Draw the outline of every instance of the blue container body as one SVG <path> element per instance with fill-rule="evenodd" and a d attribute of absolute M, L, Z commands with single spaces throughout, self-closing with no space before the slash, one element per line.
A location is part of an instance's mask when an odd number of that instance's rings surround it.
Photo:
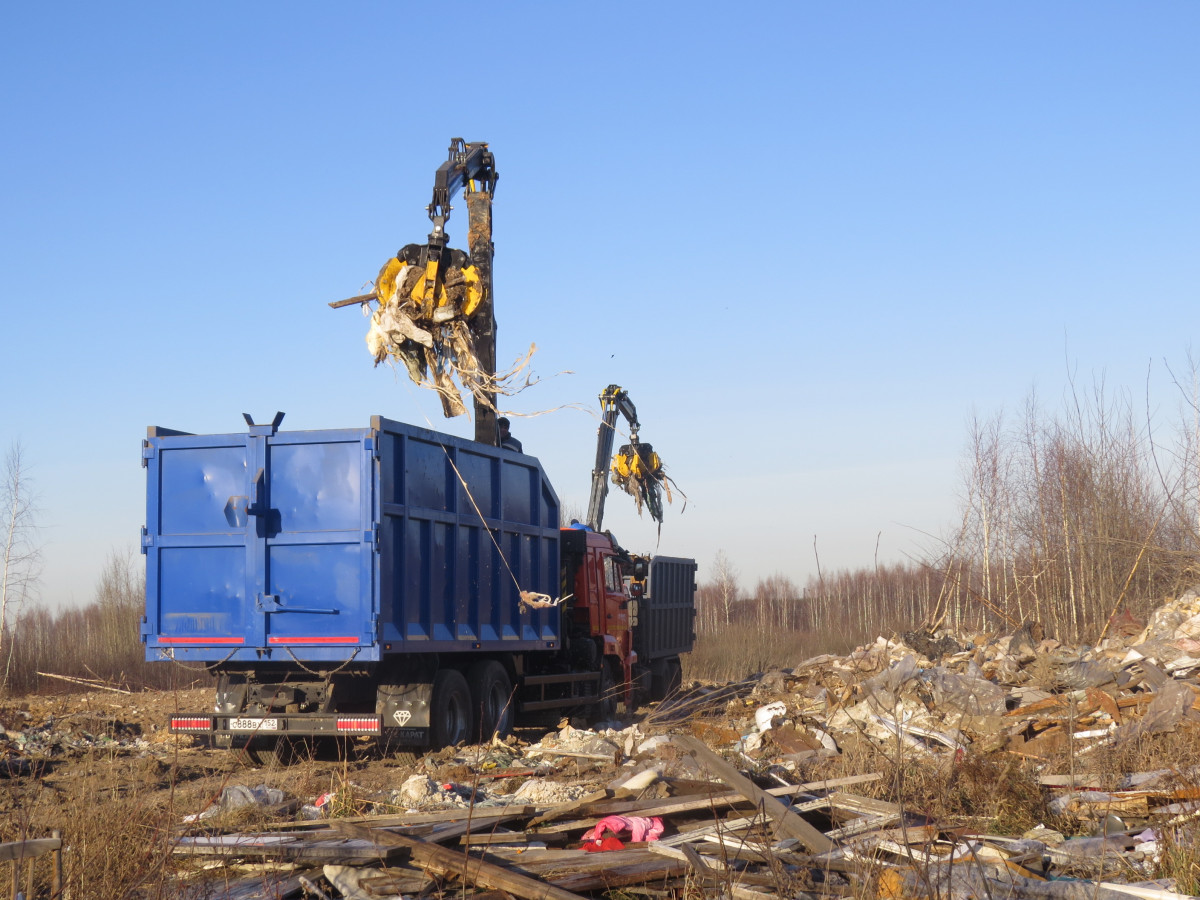
<path fill-rule="evenodd" d="M 254 425 L 245 433 L 198 436 L 151 427 L 142 453 L 147 472 L 147 511 L 142 543 L 146 559 L 146 616 L 142 627 L 147 659 L 248 662 L 335 661 L 375 662 L 397 653 L 526 651 L 557 648 L 562 634 L 558 608 L 523 609 L 519 590 L 560 596 L 558 499 L 536 458 L 374 416 L 370 428 L 297 432 L 277 431 L 274 425 Z"/>

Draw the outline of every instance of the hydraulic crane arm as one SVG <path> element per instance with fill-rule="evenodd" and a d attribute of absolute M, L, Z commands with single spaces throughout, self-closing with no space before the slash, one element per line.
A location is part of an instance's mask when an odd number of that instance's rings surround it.
<path fill-rule="evenodd" d="M 493 194 L 498 175 L 495 169 L 495 162 L 486 142 L 465 143 L 462 138 L 453 138 L 450 143 L 448 160 L 436 170 L 432 201 L 427 210 L 434 227 L 429 237 L 429 247 L 444 248 L 446 239 L 444 228 L 452 209 L 450 202 L 460 189 L 470 183 L 476 183 L 479 189 L 489 194 Z"/>
<path fill-rule="evenodd" d="M 493 155 L 486 142 L 466 142 L 461 138 L 451 138 L 447 159 L 436 171 L 432 198 L 427 210 L 433 225 L 426 244 L 409 261 L 422 266 L 425 272 L 425 297 L 435 298 L 445 275 L 446 265 L 442 265 L 448 239 L 445 228 L 452 209 L 450 202 L 461 189 L 468 188 L 468 244 L 470 260 L 478 270 L 484 301 L 470 324 L 480 371 L 485 381 L 495 377 L 496 331 L 492 294 L 492 261 L 494 249 L 492 242 L 491 202 L 498 176 Z M 494 390 L 485 389 L 486 403 L 475 397 L 475 440 L 491 445 L 498 443 Z M 396 255 L 403 259 L 419 248 L 410 244 Z"/>
<path fill-rule="evenodd" d="M 635 407 L 625 390 L 616 385 L 609 385 L 600 395 L 602 417 L 598 432 L 598 442 L 596 460 L 592 475 L 592 481 L 587 518 L 587 525 L 595 531 L 601 531 L 606 497 L 608 492 L 608 479 L 612 456 L 617 415 L 623 415 L 630 427 L 631 443 L 636 446 L 638 442 L 638 432 L 640 428 Z"/>
<path fill-rule="evenodd" d="M 451 417 L 466 413 L 463 392 L 472 394 L 475 410 L 475 439 L 496 446 L 496 329 L 492 283 L 492 198 L 498 177 L 493 156 L 485 142 L 466 143 L 462 138 L 451 138 L 447 160 L 436 170 L 432 200 L 426 209 L 434 226 L 425 243 L 406 244 L 381 269 L 371 292 L 331 303 L 332 308 L 361 304 L 370 312 L 369 301 L 378 301 L 365 342 L 377 365 L 387 359 L 403 364 L 413 382 L 438 392 L 445 416 Z M 460 190 L 465 192 L 468 211 L 468 252 L 449 248 L 445 227 L 451 213 L 451 201 Z"/>

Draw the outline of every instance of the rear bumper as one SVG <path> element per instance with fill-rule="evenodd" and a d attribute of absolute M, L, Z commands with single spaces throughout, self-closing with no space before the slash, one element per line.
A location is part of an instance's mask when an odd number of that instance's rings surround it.
<path fill-rule="evenodd" d="M 181 734 L 231 735 L 246 738 L 284 736 L 379 736 L 382 732 L 382 716 L 373 714 L 278 714 L 263 716 L 238 716 L 183 713 L 172 715 L 169 720 L 169 732 Z"/>

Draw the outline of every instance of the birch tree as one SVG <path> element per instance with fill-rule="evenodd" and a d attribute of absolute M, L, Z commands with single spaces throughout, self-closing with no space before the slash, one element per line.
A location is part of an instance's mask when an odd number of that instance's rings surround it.
<path fill-rule="evenodd" d="M 740 598 L 740 590 L 738 584 L 738 573 L 723 549 L 717 551 L 713 565 L 713 580 L 717 592 L 725 626 L 731 625 L 733 607 Z"/>
<path fill-rule="evenodd" d="M 40 549 L 37 539 L 37 510 L 30 477 L 21 444 L 16 441 L 8 451 L 5 461 L 4 481 L 0 488 L 0 502 L 3 512 L 3 555 L 0 564 L 0 656 L 4 661 L 3 678 L 0 682 L 0 688 L 8 683 L 14 637 L 10 627 L 10 620 L 15 617 L 15 609 L 31 595 L 40 573 Z"/>

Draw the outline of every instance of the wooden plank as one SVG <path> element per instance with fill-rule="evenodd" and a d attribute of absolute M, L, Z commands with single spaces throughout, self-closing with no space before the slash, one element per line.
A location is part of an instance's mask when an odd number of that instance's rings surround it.
<path fill-rule="evenodd" d="M 436 845 L 383 830 L 375 830 L 359 825 L 339 821 L 334 823 L 336 828 L 354 837 L 372 841 L 382 848 L 406 848 L 410 850 L 414 863 L 437 874 L 458 876 L 470 884 L 489 889 L 501 889 L 525 900 L 583 900 L 580 895 L 517 872 L 508 870 L 482 859 Z"/>
<path fill-rule="evenodd" d="M 0 843 L 0 861 L 8 861 L 30 859 L 61 849 L 62 841 L 58 838 L 42 838 L 6 843 Z"/>
<path fill-rule="evenodd" d="M 177 855 L 206 856 L 225 858 L 268 860 L 315 865 L 332 864 L 350 865 L 380 861 L 394 862 L 407 858 L 401 849 L 392 849 L 382 856 L 378 847 L 368 840 L 326 836 L 318 840 L 295 835 L 251 834 L 185 837 L 179 839 L 172 852 Z"/>
<path fill-rule="evenodd" d="M 536 815 L 539 809 L 531 805 L 510 805 L 496 808 L 456 809 L 425 813 L 408 813 L 396 815 L 366 815 L 340 818 L 339 821 L 373 827 L 409 827 L 465 821 L 469 818 L 472 822 L 499 821 L 510 818 L 521 818 Z M 317 832 L 329 829 L 329 820 L 280 823 L 272 826 L 275 831 Z"/>
<path fill-rule="evenodd" d="M 374 300 L 378 300 L 378 296 L 374 291 L 367 294 L 350 297 L 339 301 L 333 301 L 328 304 L 331 308 L 341 308 L 347 306 L 356 305 Z"/>
<path fill-rule="evenodd" d="M 455 822 L 449 822 L 434 826 L 432 833 L 425 839 L 434 843 L 439 843 L 457 838 L 465 834 L 481 832 L 490 832 L 503 822 L 525 817 L 517 812 L 506 815 L 464 818 Z"/>
<path fill-rule="evenodd" d="M 677 846 L 690 842 L 700 840 L 712 833 L 723 831 L 738 831 L 749 827 L 757 821 L 761 821 L 757 814 L 751 817 L 729 819 L 713 822 L 708 822 L 698 827 L 689 829 L 673 836 L 660 839 L 659 844 L 666 846 Z"/>
<path fill-rule="evenodd" d="M 833 849 L 835 845 L 824 834 L 788 808 L 774 796 L 756 785 L 736 768 L 720 757 L 699 740 L 685 736 L 676 736 L 673 740 L 694 756 L 702 765 L 706 766 L 723 781 L 765 810 L 776 823 L 777 834 L 786 834 L 797 839 L 809 852 L 822 853 Z"/>
<path fill-rule="evenodd" d="M 386 866 L 373 875 L 364 875 L 359 878 L 359 886 L 364 889 L 383 896 L 394 895 L 422 894 L 435 884 L 435 879 L 423 870 L 405 864 L 397 866 Z"/>
<path fill-rule="evenodd" d="M 576 800 L 553 808 L 535 817 L 528 822 L 528 827 L 533 827 L 553 820 L 560 819 L 593 803 L 609 799 L 614 795 L 606 788 L 586 795 Z"/>
<path fill-rule="evenodd" d="M 655 880 L 665 880 L 682 876 L 690 870 L 686 861 L 677 861 L 659 857 L 630 864 L 614 864 L 616 860 L 608 860 L 608 865 L 598 871 L 567 874 L 553 877 L 555 884 L 569 891 L 600 891 L 632 885 L 642 885 Z M 626 851 L 592 854 L 603 857 L 623 857 Z"/>
<path fill-rule="evenodd" d="M 770 900 L 779 896 L 777 893 L 766 893 L 753 890 L 731 881 L 731 877 L 741 880 L 749 877 L 744 873 L 735 873 L 731 876 L 720 860 L 705 857 L 693 850 L 711 872 L 709 876 L 726 888 L 735 900 Z M 692 848 L 680 848 L 660 846 L 659 842 L 653 842 L 647 845 L 648 850 L 681 861 L 690 861 L 687 851 Z M 822 900 L 820 895 L 802 891 L 788 894 L 792 900 Z"/>
<path fill-rule="evenodd" d="M 867 815 L 856 819 L 839 828 L 826 833 L 831 840 L 840 840 L 869 832 L 877 831 L 890 826 L 900 819 L 900 814 L 888 814 L 884 815 Z"/>
<path fill-rule="evenodd" d="M 597 816 L 620 815 L 662 816 L 708 808 L 713 805 L 728 806 L 746 802 L 745 796 L 736 790 L 714 794 L 707 792 L 664 800 L 658 799 L 604 802 L 598 803 L 589 811 Z M 767 789 L 772 796 L 779 797 L 851 786 L 880 780 L 882 776 L 878 773 L 867 774 L 808 782 L 800 784 Z"/>
<path fill-rule="evenodd" d="M 847 840 L 847 845 L 859 847 L 870 846 L 876 841 L 883 840 L 893 840 L 898 842 L 907 843 L 913 842 L 926 843 L 936 840 L 940 832 L 938 826 L 926 825 L 907 825 L 899 827 L 886 828 L 861 834 Z"/>
<path fill-rule="evenodd" d="M 832 794 L 827 798 L 830 807 L 860 814 L 868 814 L 882 816 L 900 816 L 903 811 L 899 805 L 878 799 L 863 797 L 839 791 Z"/>
<path fill-rule="evenodd" d="M 580 849 L 568 850 L 541 850 L 516 853 L 510 847 L 506 852 L 498 848 L 488 851 L 488 858 L 496 860 L 503 866 L 530 876 L 547 877 L 557 883 L 560 876 L 591 873 L 600 873 L 618 866 L 639 866 L 648 862 L 660 862 L 662 858 L 651 852 L 653 842 L 628 845 L 621 851 L 589 852 Z"/>
<path fill-rule="evenodd" d="M 667 817 L 684 813 L 743 805 L 752 802 L 741 793 L 734 791 L 715 795 L 706 794 L 696 797 L 688 797 L 664 801 L 654 800 L 623 802 L 599 803 L 589 810 L 596 817 L 611 815 L 630 815 Z M 864 775 L 806 783 L 798 785 L 767 789 L 767 793 L 774 797 L 791 796 L 801 793 L 875 781 L 882 777 L 878 772 Z M 535 830 L 540 835 L 549 835 L 591 827 L 595 823 L 588 821 L 573 821 L 544 826 Z M 829 805 L 823 797 L 820 801 L 812 801 L 812 809 Z"/>
<path fill-rule="evenodd" d="M 320 870 L 311 869 L 292 872 L 277 872 L 265 870 L 229 879 L 228 874 L 222 880 L 219 872 L 215 877 L 201 878 L 178 887 L 174 896 L 179 900 L 276 900 L 297 895 L 303 888 L 304 881 L 310 881 L 320 876 Z"/>
<path fill-rule="evenodd" d="M 706 860 L 702 857 L 696 848 L 689 844 L 684 844 L 680 848 L 684 855 L 686 860 L 695 872 L 702 877 L 716 877 L 720 874 L 708 864 Z"/>

